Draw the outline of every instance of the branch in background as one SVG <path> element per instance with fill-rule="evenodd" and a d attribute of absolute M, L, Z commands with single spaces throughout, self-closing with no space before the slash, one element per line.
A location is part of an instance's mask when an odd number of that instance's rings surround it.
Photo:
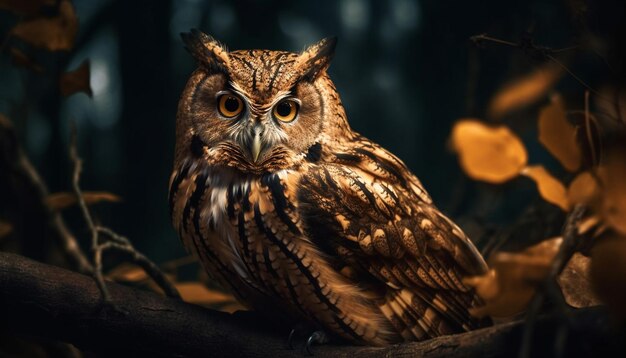
<path fill-rule="evenodd" d="M 134 248 L 130 241 L 125 237 L 118 234 L 109 228 L 96 226 L 87 205 L 86 201 L 79 184 L 82 167 L 82 160 L 78 154 L 76 139 L 76 126 L 72 126 L 69 154 L 70 158 L 73 164 L 72 187 L 83 217 L 91 234 L 91 250 L 94 256 L 94 263 L 93 276 L 98 286 L 105 304 L 112 303 L 109 291 L 104 281 L 102 270 L 102 256 L 106 251 L 113 250 L 128 254 L 133 262 L 143 268 L 145 272 L 149 275 L 168 296 L 180 299 L 180 295 L 177 289 L 168 280 L 158 266 Z M 104 234 L 110 241 L 101 242 L 100 234 Z"/>
<path fill-rule="evenodd" d="M 580 249 L 582 242 L 582 236 L 578 234 L 578 226 L 586 210 L 585 205 L 577 204 L 568 215 L 565 222 L 562 234 L 563 241 L 553 262 L 549 272 L 541 289 L 537 291 L 528 309 L 526 323 L 524 328 L 523 341 L 519 356 L 525 358 L 531 356 L 532 335 L 539 312 L 546 298 L 552 298 L 555 302 L 558 313 L 563 316 L 567 316 L 566 303 L 556 282 L 557 278 L 574 254 Z M 557 339 L 553 347 L 557 356 L 562 357 L 565 343 L 562 337 L 565 333 L 567 328 L 565 324 L 561 324 L 558 328 L 556 336 L 562 339 Z"/>
<path fill-rule="evenodd" d="M 49 193 L 46 185 L 30 162 L 20 146 L 12 124 L 6 117 L 0 115 L 0 141 L 2 145 L 0 149 L 0 168 L 4 168 L 3 176 L 15 178 L 14 182 L 26 187 L 29 196 L 33 198 L 32 205 L 36 206 L 34 210 L 44 213 L 44 223 L 32 222 L 33 218 L 24 218 L 24 221 L 28 221 L 28 225 L 47 227 L 54 237 L 73 269 L 83 273 L 90 273 L 93 268 L 89 261 L 79 246 L 76 239 L 68 229 L 59 212 L 48 205 L 47 200 Z M 9 187 L 4 189 L 15 194 L 22 192 L 16 188 Z"/>
<path fill-rule="evenodd" d="M 569 75 L 595 95 L 606 100 L 600 93 L 589 85 L 573 72 L 559 60 L 555 57 L 559 54 L 573 50 L 579 49 L 579 45 L 570 46 L 565 48 L 557 49 L 553 49 L 549 47 L 537 45 L 529 33 L 525 33 L 519 41 L 520 42 L 514 42 L 491 37 L 486 34 L 475 35 L 470 37 L 470 41 L 471 41 L 478 46 L 484 45 L 484 43 L 489 42 L 517 48 L 523 51 L 528 56 L 533 59 L 540 61 L 551 61 L 568 73 Z"/>
<path fill-rule="evenodd" d="M 300 350 L 287 350 L 288 327 L 283 330 L 274 324 L 252 312 L 238 312 L 233 315 L 206 309 L 137 289 L 108 282 L 112 302 L 127 314 L 111 314 L 111 311 L 101 310 L 100 293 L 94 281 L 89 277 L 59 268 L 43 264 L 12 254 L 0 253 L 0 324 L 0 328 L 14 334 L 32 335 L 69 342 L 84 350 L 119 355 L 140 355 L 194 357 L 199 356 L 302 357 Z M 519 350 L 523 326 L 523 322 L 512 322 L 462 334 L 442 337 L 422 342 L 404 344 L 381 348 L 330 345 L 315 347 L 315 354 L 324 357 L 372 357 L 407 356 L 441 357 L 451 355 L 483 358 L 515 355 Z M 626 353 L 618 338 L 611 330 L 608 315 L 603 308 L 571 310 L 566 353 L 570 356 L 615 356 Z M 533 339 L 537 347 L 550 347 L 555 341 L 554 331 L 561 321 L 561 317 L 538 317 Z"/>

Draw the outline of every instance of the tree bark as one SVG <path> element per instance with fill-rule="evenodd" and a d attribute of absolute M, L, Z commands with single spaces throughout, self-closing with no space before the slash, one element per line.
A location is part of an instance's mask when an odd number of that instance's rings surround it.
<path fill-rule="evenodd" d="M 99 291 L 91 277 L 37 262 L 17 255 L 0 252 L 0 334 L 28 335 L 54 339 L 71 343 L 84 350 L 118 355 L 141 355 L 189 357 L 207 356 L 216 357 L 249 357 L 304 356 L 299 349 L 288 350 L 286 340 L 289 328 L 278 327 L 252 312 L 225 313 L 206 309 L 135 288 L 108 282 L 113 302 L 123 313 L 101 308 Z M 325 357 L 365 357 L 414 356 L 437 357 L 453 355 L 482 358 L 517 355 L 520 345 L 523 322 L 513 322 L 466 333 L 442 337 L 423 342 L 409 343 L 382 348 L 336 345 L 314 346 L 314 354 Z M 614 355 L 626 353 L 619 338 L 611 327 L 609 316 L 602 307 L 571 310 L 567 317 L 545 316 L 539 318 L 534 329 L 533 355 L 553 356 L 557 333 L 561 327 L 567 333 L 563 356 Z M 303 344 L 302 339 L 295 344 Z"/>

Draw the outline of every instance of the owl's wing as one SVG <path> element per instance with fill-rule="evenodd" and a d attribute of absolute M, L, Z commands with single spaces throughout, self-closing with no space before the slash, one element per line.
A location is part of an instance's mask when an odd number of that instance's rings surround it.
<path fill-rule="evenodd" d="M 464 276 L 482 274 L 488 270 L 484 260 L 461 230 L 437 209 L 419 182 L 399 160 L 383 149 L 373 144 L 361 145 L 350 151 L 335 153 L 337 160 L 334 164 L 315 166 L 301 179 L 299 199 L 300 211 L 311 241 L 340 266 L 342 262 L 355 272 L 360 272 L 379 284 L 388 292 L 386 302 L 381 309 L 408 339 L 411 335 L 418 339 L 472 329 L 481 324 L 469 315 L 468 308 L 479 304 L 479 299 L 460 281 Z"/>

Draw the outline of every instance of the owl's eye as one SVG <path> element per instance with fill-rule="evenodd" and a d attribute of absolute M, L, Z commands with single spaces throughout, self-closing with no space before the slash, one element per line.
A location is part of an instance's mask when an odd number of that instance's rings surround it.
<path fill-rule="evenodd" d="M 296 101 L 287 99 L 289 100 L 284 100 L 278 103 L 273 109 L 273 116 L 278 120 L 282 122 L 286 123 L 290 122 L 294 120 L 298 112 L 298 105 Z"/>
<path fill-rule="evenodd" d="M 223 94 L 218 99 L 218 109 L 221 115 L 228 118 L 232 118 L 238 115 L 242 112 L 243 108 L 243 103 L 241 99 L 233 95 L 229 94 Z"/>

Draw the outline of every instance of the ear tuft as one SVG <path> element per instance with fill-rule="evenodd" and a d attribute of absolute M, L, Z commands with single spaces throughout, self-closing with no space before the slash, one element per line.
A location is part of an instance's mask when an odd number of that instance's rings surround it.
<path fill-rule="evenodd" d="M 298 66 L 302 70 L 299 76 L 300 80 L 304 80 L 312 82 L 314 80 L 329 67 L 331 61 L 334 55 L 335 49 L 337 42 L 337 37 L 335 36 L 323 39 L 315 44 L 311 45 L 301 53 Z"/>
<path fill-rule="evenodd" d="M 186 33 L 181 33 L 181 37 L 187 50 L 198 62 L 201 66 L 212 72 L 222 72 L 227 73 L 229 58 L 228 50 L 221 44 L 211 36 L 196 29 L 191 29 L 191 31 Z"/>

